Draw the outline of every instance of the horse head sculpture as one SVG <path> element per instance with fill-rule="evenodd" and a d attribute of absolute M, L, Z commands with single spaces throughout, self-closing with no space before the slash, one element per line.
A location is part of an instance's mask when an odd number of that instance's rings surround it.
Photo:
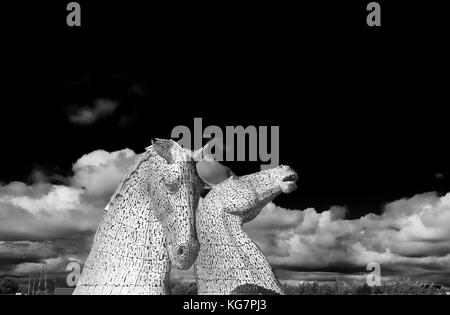
<path fill-rule="evenodd" d="M 268 261 L 256 244 L 252 241 L 243 229 L 243 224 L 254 219 L 267 204 L 282 193 L 289 193 L 296 189 L 297 174 L 288 166 L 280 166 L 275 168 L 240 177 L 233 176 L 218 184 L 213 186 L 211 191 L 206 195 L 198 209 L 196 215 L 197 236 L 200 243 L 200 251 L 195 264 L 196 277 L 199 290 L 199 294 L 266 294 L 270 292 L 283 295 L 283 291 Z"/>
<path fill-rule="evenodd" d="M 194 157 L 172 140 L 159 140 L 153 143 L 131 168 L 113 195 L 97 230 L 93 245 L 74 294 L 170 294 L 169 278 L 171 264 L 181 269 L 188 269 L 193 264 L 199 249 L 195 228 L 195 212 L 204 184 L 197 174 Z"/>

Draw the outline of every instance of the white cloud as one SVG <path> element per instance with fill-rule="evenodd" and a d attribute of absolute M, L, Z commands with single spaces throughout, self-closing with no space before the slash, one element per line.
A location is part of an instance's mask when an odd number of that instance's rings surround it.
<path fill-rule="evenodd" d="M 307 209 L 303 211 L 284 209 L 270 203 L 255 220 L 247 224 L 245 228 L 273 264 L 299 270 L 333 270 L 341 268 L 352 270 L 358 269 L 362 271 L 369 262 L 378 262 L 389 270 L 400 270 L 403 275 L 430 272 L 450 272 L 450 193 L 440 198 L 435 193 L 427 193 L 387 204 L 382 215 L 370 214 L 358 219 L 352 220 L 345 220 L 345 209 L 338 207 L 319 213 L 313 209 Z"/>
<path fill-rule="evenodd" d="M 80 203 L 80 196 L 83 192 L 79 190 L 71 187 L 57 185 L 53 185 L 46 194 L 38 197 L 25 195 L 23 196 L 7 196 L 0 197 L 0 202 L 9 203 L 14 206 L 25 210 L 34 215 L 38 215 L 45 212 L 48 215 L 54 215 L 61 214 L 68 210 L 74 209 L 78 207 Z"/>
<path fill-rule="evenodd" d="M 132 150 L 126 149 L 117 152 L 95 151 L 80 158 L 73 166 L 74 173 L 70 186 L 41 183 L 29 185 L 19 182 L 13 182 L 0 188 L 0 239 L 22 240 L 53 239 L 87 232 L 92 233 L 96 228 L 103 210 L 111 195 L 137 156 Z"/>
<path fill-rule="evenodd" d="M 89 106 L 79 107 L 72 109 L 68 116 L 69 119 L 72 123 L 82 125 L 90 125 L 95 123 L 99 120 L 111 116 L 115 112 L 118 107 L 118 103 L 114 101 L 107 99 L 98 99 L 94 101 L 93 106 Z"/>
<path fill-rule="evenodd" d="M 75 235 L 87 231 L 91 231 L 95 229 L 101 214 L 101 210 L 84 201 L 82 197 L 83 191 L 72 187 L 58 185 L 40 184 L 29 186 L 26 187 L 24 194 L 20 195 L 0 193 L 0 239 L 9 240 L 41 240 L 46 239 L 50 240 L 63 237 L 68 237 L 72 233 Z M 7 186 L 1 189 L 0 192 L 11 190 L 16 191 L 19 186 L 16 182 L 12 187 Z"/>
<path fill-rule="evenodd" d="M 335 207 L 320 213 L 311 207 L 302 211 L 284 209 L 270 202 L 255 220 L 245 225 L 245 229 L 277 268 L 279 273 L 295 278 L 294 273 L 319 272 L 329 278 L 335 270 L 346 272 L 364 271 L 368 262 L 375 261 L 381 263 L 383 271 L 403 275 L 450 274 L 450 194 L 440 197 L 433 193 L 426 193 L 388 203 L 380 215 L 370 214 L 355 220 L 345 219 L 346 208 Z M 41 182 L 30 185 L 18 182 L 0 185 L 0 267 L 10 272 L 25 273 L 37 269 L 44 250 L 48 254 L 53 270 L 63 270 L 63 263 L 72 258 L 83 260 L 89 252 L 93 236 L 106 204 L 122 178 L 139 156 L 133 150 L 125 149 L 114 152 L 99 150 L 83 156 L 73 164 L 73 177 L 67 180 L 68 185 L 57 185 Z M 173 271 L 173 279 L 192 277 L 192 271 Z"/>
<path fill-rule="evenodd" d="M 118 184 L 126 173 L 129 168 L 136 160 L 138 156 L 135 152 L 129 149 L 122 150 L 110 153 L 104 150 L 100 150 L 84 155 L 73 165 L 74 175 L 72 179 L 72 184 L 74 187 L 83 188 L 88 195 L 93 196 L 108 196 L 114 192 Z"/>
<path fill-rule="evenodd" d="M 0 273 L 5 271 L 15 273 L 36 271 L 44 254 L 48 257 L 49 270 L 58 270 L 63 271 L 64 263 L 74 257 L 79 260 L 83 260 L 89 251 L 93 236 L 101 217 L 103 210 L 111 195 L 129 168 L 138 156 L 132 150 L 127 149 L 116 152 L 95 151 L 80 158 L 73 166 L 74 176 L 67 181 L 70 185 L 56 185 L 40 182 L 30 185 L 20 182 L 14 182 L 0 186 Z"/>

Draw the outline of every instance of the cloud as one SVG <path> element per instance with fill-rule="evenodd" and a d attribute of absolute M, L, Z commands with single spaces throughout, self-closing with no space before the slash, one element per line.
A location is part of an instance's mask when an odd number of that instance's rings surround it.
<path fill-rule="evenodd" d="M 448 275 L 447 281 L 450 280 L 450 222 L 450 194 L 440 197 L 433 193 L 426 193 L 388 203 L 381 215 L 369 214 L 356 220 L 345 220 L 346 209 L 341 207 L 334 207 L 319 214 L 315 209 L 307 209 L 303 211 L 283 209 L 272 203 L 265 207 L 260 215 L 253 221 L 244 227 L 273 264 L 284 270 L 298 271 L 363 272 L 369 262 L 378 262 L 387 274 L 394 274 L 411 277 Z"/>
<path fill-rule="evenodd" d="M 73 259 L 84 261 L 90 249 L 93 236 L 103 213 L 104 208 L 113 192 L 129 168 L 138 156 L 131 150 L 126 149 L 115 152 L 97 151 L 84 155 L 74 163 L 72 177 L 66 179 L 67 185 L 56 185 L 40 181 L 30 185 L 20 182 L 16 182 L 0 185 L 0 273 L 24 273 L 39 269 L 41 260 L 45 257 L 48 261 L 48 271 L 63 272 L 66 264 Z"/>
<path fill-rule="evenodd" d="M 106 118 L 110 116 L 115 112 L 118 107 L 118 103 L 114 101 L 107 99 L 95 99 L 93 106 L 73 107 L 69 109 L 68 117 L 70 122 L 80 125 L 91 125 L 102 119 Z"/>
<path fill-rule="evenodd" d="M 336 206 L 320 213 L 312 208 L 301 210 L 284 209 L 272 203 L 266 206 L 258 217 L 244 227 L 269 259 L 282 279 L 332 279 L 339 275 L 356 275 L 365 273 L 368 262 L 377 262 L 381 264 L 383 277 L 399 275 L 440 281 L 444 278 L 450 282 L 450 193 L 441 197 L 433 193 L 426 193 L 387 203 L 381 215 L 371 214 L 352 220 L 346 219 L 347 209 Z M 20 182 L 0 184 L 0 273 L 23 274 L 39 271 L 41 259 L 48 258 L 48 271 L 63 274 L 67 263 L 72 260 L 84 261 L 89 252 L 93 237 L 104 208 L 120 181 L 139 155 L 129 149 L 112 152 L 99 150 L 83 155 L 73 165 L 73 176 L 66 178 L 59 185 L 48 183 L 41 175 L 38 182 L 30 185 Z M 172 279 L 193 279 L 192 271 L 173 270 Z"/>
<path fill-rule="evenodd" d="M 108 198 L 115 190 L 118 184 L 124 176 L 129 168 L 136 160 L 138 156 L 135 152 L 129 149 L 122 150 L 110 153 L 102 150 L 98 150 L 83 156 L 73 165 L 74 175 L 71 181 L 72 185 L 75 187 L 84 189 L 86 194 L 97 198 L 106 197 Z"/>
<path fill-rule="evenodd" d="M 82 190 L 67 186 L 44 184 L 37 184 L 25 187 L 23 183 L 13 183 L 0 189 L 0 239 L 5 240 L 51 240 L 57 238 L 65 237 L 69 235 L 76 235 L 81 232 L 94 229 L 100 213 L 97 208 L 86 202 L 82 198 L 83 192 Z M 23 190 L 23 194 L 18 195 L 18 190 Z"/>
<path fill-rule="evenodd" d="M 66 267 L 69 261 L 69 260 L 62 257 L 59 257 L 55 258 L 50 258 L 45 260 L 46 264 L 46 268 L 47 272 L 58 272 L 63 271 Z M 32 263 L 26 262 L 28 263 L 23 263 L 16 266 L 13 271 L 16 273 L 23 274 L 38 273 L 40 272 L 42 267 L 42 263 L 40 262 L 36 263 Z"/>

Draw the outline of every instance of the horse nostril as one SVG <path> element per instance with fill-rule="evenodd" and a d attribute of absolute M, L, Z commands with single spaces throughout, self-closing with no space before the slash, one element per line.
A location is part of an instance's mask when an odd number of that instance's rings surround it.
<path fill-rule="evenodd" d="M 184 245 L 180 245 L 179 247 L 178 245 L 177 252 L 176 250 L 177 255 L 182 256 L 186 251 L 186 246 Z"/>

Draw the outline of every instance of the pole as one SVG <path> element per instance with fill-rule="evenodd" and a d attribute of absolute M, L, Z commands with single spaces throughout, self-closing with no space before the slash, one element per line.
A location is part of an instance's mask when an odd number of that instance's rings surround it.
<path fill-rule="evenodd" d="M 31 283 L 31 274 L 29 274 L 29 278 L 28 285 L 27 295 L 30 295 Z"/>

